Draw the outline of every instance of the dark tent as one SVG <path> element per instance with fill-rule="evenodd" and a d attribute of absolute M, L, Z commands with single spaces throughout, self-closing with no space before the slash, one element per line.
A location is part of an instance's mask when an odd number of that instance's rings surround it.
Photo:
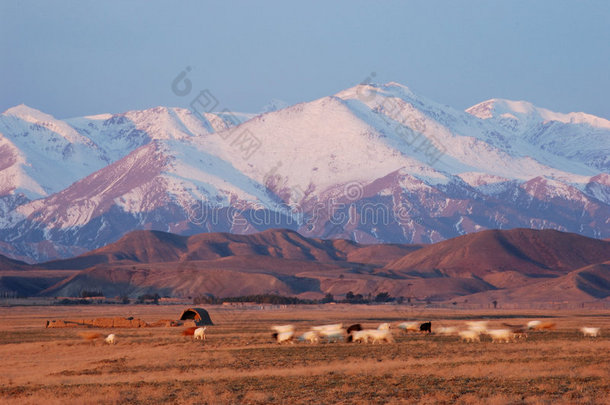
<path fill-rule="evenodd" d="M 201 308 L 189 308 L 184 310 L 181 315 L 179 319 L 182 320 L 194 320 L 197 325 L 214 325 L 208 313 L 205 309 Z"/>

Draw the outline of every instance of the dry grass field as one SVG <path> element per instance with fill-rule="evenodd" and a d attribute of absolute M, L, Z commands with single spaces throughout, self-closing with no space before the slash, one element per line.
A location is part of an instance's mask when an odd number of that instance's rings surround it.
<path fill-rule="evenodd" d="M 150 322 L 160 319 L 175 319 L 185 307 L 179 306 L 128 306 L 28 307 L 0 307 L 0 403 L 37 404 L 136 404 L 301 403 L 316 404 L 339 403 L 430 403 L 545 404 L 610 403 L 610 312 L 578 312 L 418 310 L 397 306 L 304 306 L 263 310 L 208 307 L 215 325 L 207 328 L 207 339 L 202 342 L 181 335 L 182 328 L 99 329 L 44 329 L 46 319 L 74 319 L 121 316 L 134 316 Z M 411 319 L 432 322 L 432 326 L 463 326 L 466 320 L 490 319 L 490 327 L 501 327 L 502 323 L 521 324 L 532 319 L 551 320 L 557 324 L 556 330 L 529 333 L 527 339 L 511 343 L 494 343 L 486 336 L 478 343 L 461 343 L 456 336 L 405 334 L 394 329 L 395 344 L 328 343 L 310 344 L 300 343 L 279 345 L 271 340 L 270 325 L 294 323 L 298 335 L 314 325 L 341 322 L 346 326 L 358 322 L 367 327 L 375 327 L 382 322 L 397 322 Z M 85 341 L 78 334 L 84 331 L 116 334 L 118 343 L 112 347 L 101 340 Z M 602 338 L 584 338 L 577 329 L 584 325 L 602 327 Z"/>

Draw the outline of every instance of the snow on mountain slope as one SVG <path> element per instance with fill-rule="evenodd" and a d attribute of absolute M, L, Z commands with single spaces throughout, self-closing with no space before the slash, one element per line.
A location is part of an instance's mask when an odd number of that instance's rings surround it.
<path fill-rule="evenodd" d="M 536 125 L 539 121 L 555 121 L 563 123 L 576 124 L 585 124 L 594 128 L 598 128 L 610 130 L 610 121 L 605 119 L 581 112 L 574 112 L 565 114 L 551 111 L 547 109 L 534 106 L 532 103 L 525 101 L 515 101 L 503 99 L 491 99 L 473 106 L 466 110 L 470 114 L 482 119 L 496 118 L 501 117 L 514 120 L 514 123 L 520 126 Z"/>
<path fill-rule="evenodd" d="M 114 163 L 44 200 L 38 200 L 21 206 L 15 211 L 22 215 L 18 220 L 29 218 L 46 225 L 48 229 L 67 229 L 86 225 L 94 218 L 104 214 L 113 206 L 120 207 L 126 212 L 137 214 L 151 212 L 169 202 L 179 203 L 184 209 L 202 200 L 228 205 L 234 198 L 246 201 L 259 201 L 270 206 L 271 202 L 264 187 L 248 178 L 225 162 L 194 147 L 170 141 L 160 141 L 156 140 L 137 149 L 122 159 Z"/>
<path fill-rule="evenodd" d="M 24 193 L 29 198 L 38 198 L 59 191 L 78 179 L 105 166 L 108 162 L 103 159 L 100 148 L 89 139 L 81 135 L 66 123 L 23 105 L 9 109 L 0 116 L 0 144 L 10 157 L 12 164 L 1 168 L 0 175 L 7 181 L 1 191 L 4 195 L 13 191 Z"/>
<path fill-rule="evenodd" d="M 155 229 L 186 234 L 207 231 L 248 233 L 269 228 L 294 228 L 306 236 L 348 238 L 365 243 L 389 242 L 428 243 L 483 229 L 521 227 L 550 228 L 603 238 L 610 237 L 610 179 L 597 164 L 609 140 L 597 138 L 606 131 L 604 120 L 582 114 L 567 118 L 523 103 L 487 104 L 463 112 L 428 100 L 393 82 L 385 85 L 360 85 L 334 95 L 251 117 L 227 112 L 197 116 L 186 109 L 161 107 L 112 115 L 106 114 L 60 121 L 25 107 L 1 116 L 4 137 L 0 138 L 0 177 L 12 185 L 0 190 L 10 194 L 0 199 L 0 240 L 11 243 L 20 255 L 40 260 L 102 246 L 135 229 Z M 562 131 L 548 131 L 557 134 L 555 142 L 536 142 L 524 128 L 536 128 L 540 119 L 557 119 L 566 133 L 573 131 L 583 145 L 572 142 Z M 73 181 L 53 193 L 53 176 L 61 176 L 65 168 L 74 168 Z M 17 191 L 28 187 L 46 198 L 30 201 L 16 198 Z M 520 129 L 507 127 L 493 114 L 507 114 L 509 108 Z M 73 144 L 74 157 L 61 160 L 57 151 Z M 30 157 L 48 147 L 53 151 L 40 162 Z M 22 139 L 38 133 L 37 125 L 47 128 L 31 144 Z M 585 140 L 589 133 L 600 146 L 597 151 Z M 59 168 L 53 171 L 48 166 L 55 161 Z M 82 156 L 92 156 L 84 167 Z"/>
<path fill-rule="evenodd" d="M 186 109 L 160 107 L 139 111 L 133 111 L 123 114 L 109 114 L 61 120 L 21 104 L 4 112 L 0 117 L 0 184 L 0 196 L 12 193 L 22 193 L 31 199 L 44 197 L 62 190 L 78 180 L 122 158 L 132 151 L 157 139 L 184 139 L 227 129 L 234 124 L 218 114 L 203 114 L 203 121 Z"/>
<path fill-rule="evenodd" d="M 411 154 L 418 153 L 424 157 L 423 162 L 431 163 L 430 149 L 435 150 L 440 157 L 434 166 L 453 175 L 466 171 L 477 171 L 500 176 L 524 180 L 540 175 L 583 183 L 589 177 L 599 171 L 556 155 L 539 148 L 534 148 L 529 144 L 505 131 L 500 131 L 497 126 L 476 118 L 471 114 L 442 105 L 415 94 L 406 87 L 396 83 L 389 83 L 385 85 L 360 85 L 342 92 L 336 95 L 343 99 L 356 111 L 365 116 L 368 121 L 381 118 L 389 127 L 384 128 L 389 138 L 402 151 Z"/>
<path fill-rule="evenodd" d="M 608 172 L 610 168 L 610 121 L 581 112 L 564 114 L 537 107 L 528 102 L 497 99 L 492 99 L 476 105 L 466 110 L 470 114 L 489 122 L 542 150 L 576 161 L 584 163 L 590 167 Z"/>
<path fill-rule="evenodd" d="M 610 174 L 602 173 L 598 175 L 591 178 L 589 183 L 585 187 L 587 194 L 609 205 L 610 205 Z"/>
<path fill-rule="evenodd" d="M 300 197 L 315 195 L 354 181 L 369 182 L 402 168 L 408 168 L 408 172 L 431 183 L 446 182 L 447 175 L 469 174 L 470 179 L 478 172 L 482 177 L 493 176 L 512 180 L 525 181 L 542 176 L 576 185 L 584 191 L 589 179 L 600 171 L 535 148 L 519 139 L 503 135 L 492 125 L 467 113 L 458 111 L 417 96 L 403 86 L 392 83 L 387 85 L 360 85 L 332 96 L 290 107 L 276 112 L 260 115 L 230 131 L 221 132 L 219 137 L 199 139 L 211 153 L 217 155 L 281 195 L 288 195 L 287 201 L 300 202 Z M 258 148 L 246 159 L 238 142 L 240 134 L 247 134 L 257 141 Z"/>
<path fill-rule="evenodd" d="M 356 116 L 339 100 L 333 97 L 327 97 L 307 103 L 300 104 L 278 111 L 258 116 L 237 127 L 229 133 L 220 133 L 220 137 L 201 138 L 198 142 L 206 142 L 205 146 L 210 152 L 230 162 L 240 170 L 247 173 L 260 182 L 276 190 L 298 188 L 309 193 L 318 193 L 336 185 L 353 181 L 370 181 L 407 165 L 413 165 L 418 162 L 403 156 L 383 141 L 379 132 L 369 124 Z M 247 158 L 236 142 L 239 135 L 244 133 L 249 134 L 259 140 L 260 146 L 252 155 Z M 363 160 L 367 162 L 366 167 L 362 165 Z"/>
<path fill-rule="evenodd" d="M 226 207 L 215 226 L 222 230 L 232 230 L 232 223 L 228 223 L 226 208 L 236 204 L 242 209 L 257 202 L 266 206 L 277 205 L 273 196 L 267 189 L 235 169 L 228 163 L 200 149 L 194 143 L 169 139 L 153 141 L 135 150 L 128 155 L 47 198 L 33 201 L 19 206 L 0 222 L 2 238 L 25 249 L 32 244 L 36 245 L 48 240 L 56 241 L 65 246 L 101 246 L 133 228 L 158 229 L 177 232 L 185 230 L 197 222 L 199 213 L 193 210 L 204 202 L 214 207 Z M 48 258 L 43 255 L 36 260 Z"/>

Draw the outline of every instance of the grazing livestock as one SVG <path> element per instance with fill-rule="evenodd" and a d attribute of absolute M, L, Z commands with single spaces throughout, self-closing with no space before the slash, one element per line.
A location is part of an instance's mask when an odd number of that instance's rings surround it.
<path fill-rule="evenodd" d="M 403 322 L 399 324 L 396 326 L 400 329 L 404 330 L 405 333 L 414 332 L 418 332 L 419 330 L 419 326 L 418 322 Z"/>
<path fill-rule="evenodd" d="M 310 331 L 303 333 L 299 338 L 300 341 L 302 341 L 313 344 L 314 343 L 318 343 L 319 341 L 319 337 L 317 332 L 315 331 Z"/>
<path fill-rule="evenodd" d="M 467 342 L 480 342 L 480 334 L 478 331 L 470 330 L 464 330 L 466 331 L 461 331 L 457 334 L 459 335 L 461 340 Z"/>
<path fill-rule="evenodd" d="M 347 334 L 349 334 L 353 332 L 354 331 L 360 331 L 363 329 L 361 325 L 362 324 L 353 324 L 347 328 Z"/>
<path fill-rule="evenodd" d="M 336 329 L 326 329 L 319 332 L 321 336 L 325 337 L 329 343 L 331 342 L 335 342 L 340 341 L 344 339 L 343 332 L 344 331 L 340 328 Z"/>
<path fill-rule="evenodd" d="M 114 345 L 115 343 L 116 345 L 116 338 L 115 334 L 110 334 L 104 339 L 105 343 Z"/>
<path fill-rule="evenodd" d="M 205 333 L 206 327 L 199 327 L 201 328 L 197 328 L 194 332 L 194 339 L 197 340 L 205 340 L 206 338 Z"/>
<path fill-rule="evenodd" d="M 270 327 L 278 333 L 286 332 L 290 332 L 290 331 L 294 332 L 295 329 L 294 325 L 278 325 Z"/>
<path fill-rule="evenodd" d="M 369 339 L 369 331 L 371 330 L 360 330 L 358 331 L 353 331 L 349 334 L 347 338 L 347 342 L 367 343 Z"/>
<path fill-rule="evenodd" d="M 394 340 L 390 330 L 388 329 L 382 330 L 376 329 L 378 330 L 368 330 L 367 337 L 367 339 L 370 339 L 373 344 L 378 342 L 381 343 L 383 342 L 392 343 L 394 342 Z"/>
<path fill-rule="evenodd" d="M 601 333 L 600 328 L 596 327 L 581 327 L 580 330 L 586 338 L 587 336 L 591 337 L 596 337 L 601 336 Z"/>
<path fill-rule="evenodd" d="M 390 324 L 388 323 L 383 323 L 379 325 L 377 329 L 380 330 L 389 330 L 390 328 Z"/>
<path fill-rule="evenodd" d="M 468 325 L 468 330 L 474 331 L 479 333 L 486 333 L 488 321 L 470 321 L 465 323 Z"/>
<path fill-rule="evenodd" d="M 508 343 L 514 340 L 514 335 L 511 329 L 491 329 L 486 332 L 491 338 L 493 343 L 498 342 L 504 342 Z"/>
<path fill-rule="evenodd" d="M 278 344 L 280 344 L 284 342 L 287 342 L 294 343 L 293 339 L 294 335 L 294 331 L 286 331 L 284 332 L 277 332 L 272 334 L 272 335 L 276 340 Z"/>
<path fill-rule="evenodd" d="M 420 332 L 432 333 L 431 332 L 431 322 L 429 321 L 430 322 L 422 323 L 419 328 Z"/>
<path fill-rule="evenodd" d="M 529 321 L 526 325 L 528 330 L 529 329 L 536 329 L 541 323 L 541 321 L 537 320 L 533 320 L 531 321 Z"/>
<path fill-rule="evenodd" d="M 326 338 L 328 342 L 336 342 L 344 339 L 343 333 L 342 324 L 330 324 L 328 325 L 314 326 L 311 330 L 318 332 L 322 336 Z"/>
<path fill-rule="evenodd" d="M 295 329 L 293 325 L 277 325 L 270 327 L 276 332 L 271 335 L 279 344 L 289 341 L 293 344 L 294 329 Z"/>
<path fill-rule="evenodd" d="M 437 333 L 441 335 L 448 336 L 456 334 L 458 332 L 456 327 L 441 327 L 436 329 L 436 333 Z"/>

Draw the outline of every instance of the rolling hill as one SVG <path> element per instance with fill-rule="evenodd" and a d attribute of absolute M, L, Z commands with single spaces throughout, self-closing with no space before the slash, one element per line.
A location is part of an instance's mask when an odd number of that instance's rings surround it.
<path fill-rule="evenodd" d="M 460 301 L 466 300 L 471 303 L 488 303 L 494 301 L 504 304 L 529 304 L 542 302 L 546 303 L 589 302 L 593 300 L 607 300 L 610 295 L 610 261 L 587 266 L 570 272 L 565 275 L 555 278 L 536 280 L 524 285 L 498 290 L 481 292 L 461 297 Z"/>
<path fill-rule="evenodd" d="M 387 292 L 394 297 L 411 297 L 418 300 L 435 301 L 454 300 L 461 297 L 473 302 L 488 302 L 492 299 L 521 302 L 548 300 L 589 301 L 606 298 L 608 290 L 610 251 L 610 242 L 558 231 L 522 229 L 482 231 L 430 245 L 363 245 L 347 240 L 327 240 L 308 238 L 290 230 L 275 229 L 249 235 L 236 235 L 224 233 L 206 233 L 188 237 L 157 231 L 138 231 L 130 233 L 115 243 L 71 259 L 42 263 L 32 267 L 32 274 L 45 271 L 65 272 L 63 279 L 43 285 L 33 294 L 49 296 L 78 296 L 82 290 L 101 290 L 107 296 L 132 296 L 157 293 L 163 296 L 191 297 L 208 294 L 220 297 L 268 293 L 321 299 L 328 292 L 340 298 L 349 292 L 366 295 Z"/>
<path fill-rule="evenodd" d="M 395 270 L 406 270 L 415 269 L 425 272 L 440 271 L 447 275 L 470 274 L 483 278 L 496 272 L 516 272 L 522 275 L 531 277 L 548 276 L 553 277 L 592 263 L 600 263 L 608 259 L 610 246 L 607 242 L 578 235 L 552 230 L 535 230 L 519 228 L 505 231 L 493 230 L 477 232 L 427 246 L 386 265 L 386 269 Z"/>
<path fill-rule="evenodd" d="M 30 268 L 31 266 L 24 262 L 12 259 L 2 255 L 0 255 L 0 270 L 24 270 Z"/>

